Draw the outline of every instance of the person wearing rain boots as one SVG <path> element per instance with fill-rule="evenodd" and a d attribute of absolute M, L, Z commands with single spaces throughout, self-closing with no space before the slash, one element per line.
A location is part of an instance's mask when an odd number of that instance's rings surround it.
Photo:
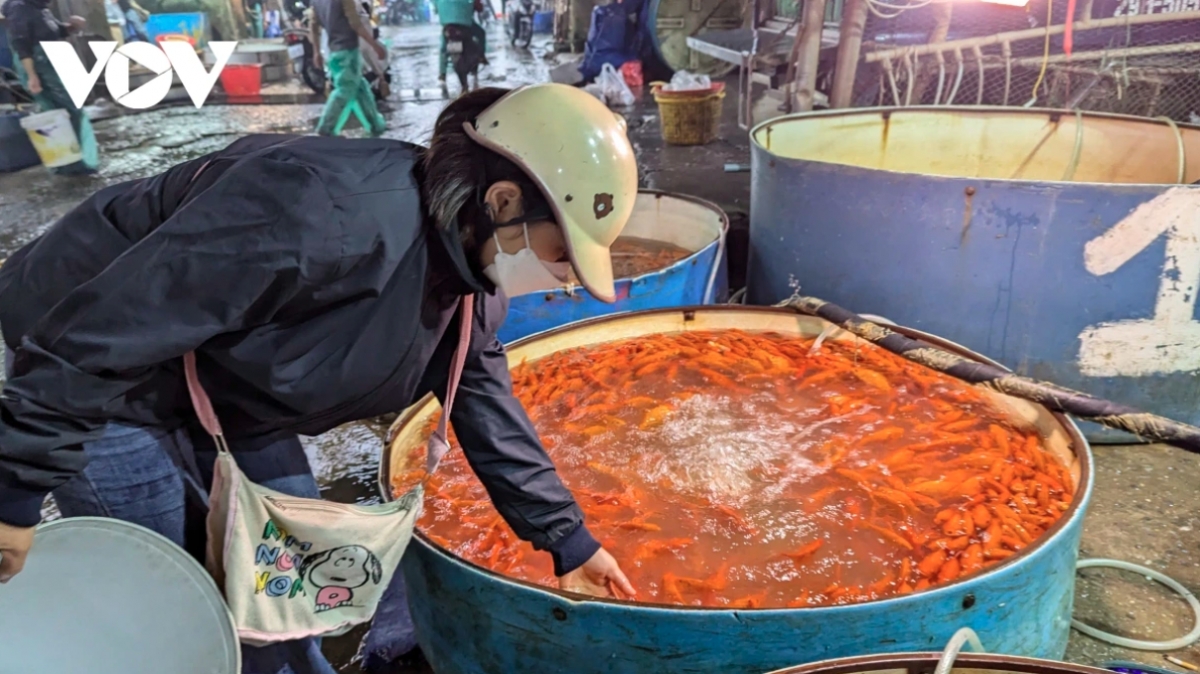
<path fill-rule="evenodd" d="M 462 26 L 478 46 L 480 54 L 479 64 L 484 65 L 490 65 L 486 56 L 487 41 L 486 36 L 486 31 L 476 20 L 476 15 L 482 8 L 482 3 L 478 0 L 435 0 L 435 6 L 442 26 L 455 25 Z M 449 56 L 444 32 L 440 42 L 438 62 L 438 72 L 439 82 L 444 83 L 449 64 Z"/>
<path fill-rule="evenodd" d="M 40 42 L 64 40 L 69 34 L 81 32 L 86 21 L 80 16 L 71 16 L 66 24 L 57 20 L 51 12 L 48 0 L 8 0 L 0 6 L 0 15 L 5 16 L 9 38 L 14 54 L 14 65 L 19 81 L 32 96 L 40 112 L 62 109 L 68 112 L 71 124 L 80 145 L 82 160 L 68 165 L 51 169 L 54 173 L 66 175 L 94 174 L 99 164 L 98 148 L 89 118 L 83 110 L 75 105 L 42 47 Z"/>
<path fill-rule="evenodd" d="M 369 26 L 362 20 L 355 0 L 313 0 L 313 19 L 311 23 L 311 38 L 314 45 L 321 45 L 321 30 L 327 31 L 329 48 L 328 70 L 333 86 L 317 128 L 317 134 L 327 136 L 338 135 L 350 114 L 355 113 L 369 134 L 374 137 L 382 135 L 386 129 L 386 120 L 378 110 L 370 87 L 363 75 L 363 63 L 359 48 L 359 39 L 364 40 L 381 59 L 386 59 L 387 50 L 375 37 Z M 324 59 L 319 49 L 314 52 L 315 65 L 320 68 Z"/>

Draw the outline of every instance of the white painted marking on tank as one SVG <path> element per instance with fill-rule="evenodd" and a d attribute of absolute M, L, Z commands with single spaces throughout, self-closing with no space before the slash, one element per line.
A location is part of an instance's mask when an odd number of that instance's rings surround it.
<path fill-rule="evenodd" d="M 1088 327 L 1080 333 L 1079 367 L 1082 374 L 1095 377 L 1128 376 L 1132 377 L 1200 371 L 1200 322 L 1195 319 L 1196 296 L 1200 280 L 1200 188 L 1179 185 L 1142 204 L 1109 230 L 1084 246 L 1084 263 L 1089 272 L 1098 276 L 1112 274 L 1165 233 L 1167 239 L 1165 256 L 1153 318 L 1107 322 Z"/>

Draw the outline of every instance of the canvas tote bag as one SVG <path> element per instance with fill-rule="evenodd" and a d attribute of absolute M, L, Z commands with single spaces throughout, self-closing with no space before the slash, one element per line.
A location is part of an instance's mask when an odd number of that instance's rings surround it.
<path fill-rule="evenodd" d="M 241 472 L 227 446 L 209 398 L 197 378 L 194 352 L 185 355 L 185 369 L 189 392 L 198 417 L 218 447 L 207 522 L 206 566 L 225 594 L 242 642 L 254 646 L 309 637 L 341 635 L 357 624 L 370 620 L 405 551 L 422 508 L 423 492 L 422 483 L 394 502 L 368 506 L 352 505 L 289 496 L 253 483 Z M 474 297 L 469 295 L 459 301 L 460 331 L 457 348 L 452 358 L 446 398 L 437 428 L 428 443 L 427 472 L 430 476 L 449 447 L 446 437 L 448 420 L 470 341 Z"/>

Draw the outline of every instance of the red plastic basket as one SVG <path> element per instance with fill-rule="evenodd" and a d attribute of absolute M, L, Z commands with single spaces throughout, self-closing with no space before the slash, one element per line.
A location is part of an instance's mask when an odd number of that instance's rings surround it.
<path fill-rule="evenodd" d="M 223 89 L 228 96 L 258 96 L 261 91 L 261 64 L 229 64 L 222 71 L 220 75 L 220 81 Z"/>

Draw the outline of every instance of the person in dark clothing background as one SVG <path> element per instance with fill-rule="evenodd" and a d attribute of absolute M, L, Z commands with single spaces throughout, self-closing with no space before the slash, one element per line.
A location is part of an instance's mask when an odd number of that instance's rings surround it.
<path fill-rule="evenodd" d="M 551 554 L 562 588 L 602 595 L 634 592 L 618 565 L 587 530 L 581 510 L 560 480 L 512 389 L 504 349 L 495 336 L 507 310 L 507 297 L 564 283 L 569 267 L 598 299 L 615 300 L 609 248 L 630 217 L 637 192 L 636 161 L 622 121 L 585 91 L 546 83 L 516 90 L 481 89 L 456 100 L 438 118 L 429 149 L 389 140 L 255 135 L 155 176 L 101 189 L 0 267 L 0 328 L 12 358 L 0 403 L 0 582 L 22 570 L 46 494 L 52 491 L 64 516 L 99 515 L 140 523 L 185 546 L 189 524 L 185 494 L 208 487 L 178 468 L 177 456 L 195 453 L 204 482 L 210 479 L 215 450 L 190 410 L 181 357 L 193 350 L 239 466 L 253 482 L 294 495 L 318 498 L 318 489 L 296 434 L 316 435 L 343 423 L 403 409 L 430 391 L 441 398 L 458 336 L 454 311 L 459 296 L 476 295 L 475 324 L 451 419 L 464 452 L 498 509 L 517 535 Z M 244 647 L 244 673 L 333 672 L 313 638 L 261 648 Z"/>
<path fill-rule="evenodd" d="M 98 150 L 90 121 L 83 110 L 75 106 L 40 44 L 45 41 L 62 41 L 70 34 L 82 31 L 86 22 L 81 16 L 71 16 L 66 24 L 56 20 L 49 7 L 49 0 L 6 0 L 0 7 L 0 13 L 5 17 L 10 44 L 14 53 L 13 67 L 22 85 L 32 95 L 40 113 L 62 108 L 68 112 L 72 126 L 78 139 L 83 157 L 81 161 L 65 166 L 52 169 L 56 174 L 93 174 L 99 165 Z"/>

